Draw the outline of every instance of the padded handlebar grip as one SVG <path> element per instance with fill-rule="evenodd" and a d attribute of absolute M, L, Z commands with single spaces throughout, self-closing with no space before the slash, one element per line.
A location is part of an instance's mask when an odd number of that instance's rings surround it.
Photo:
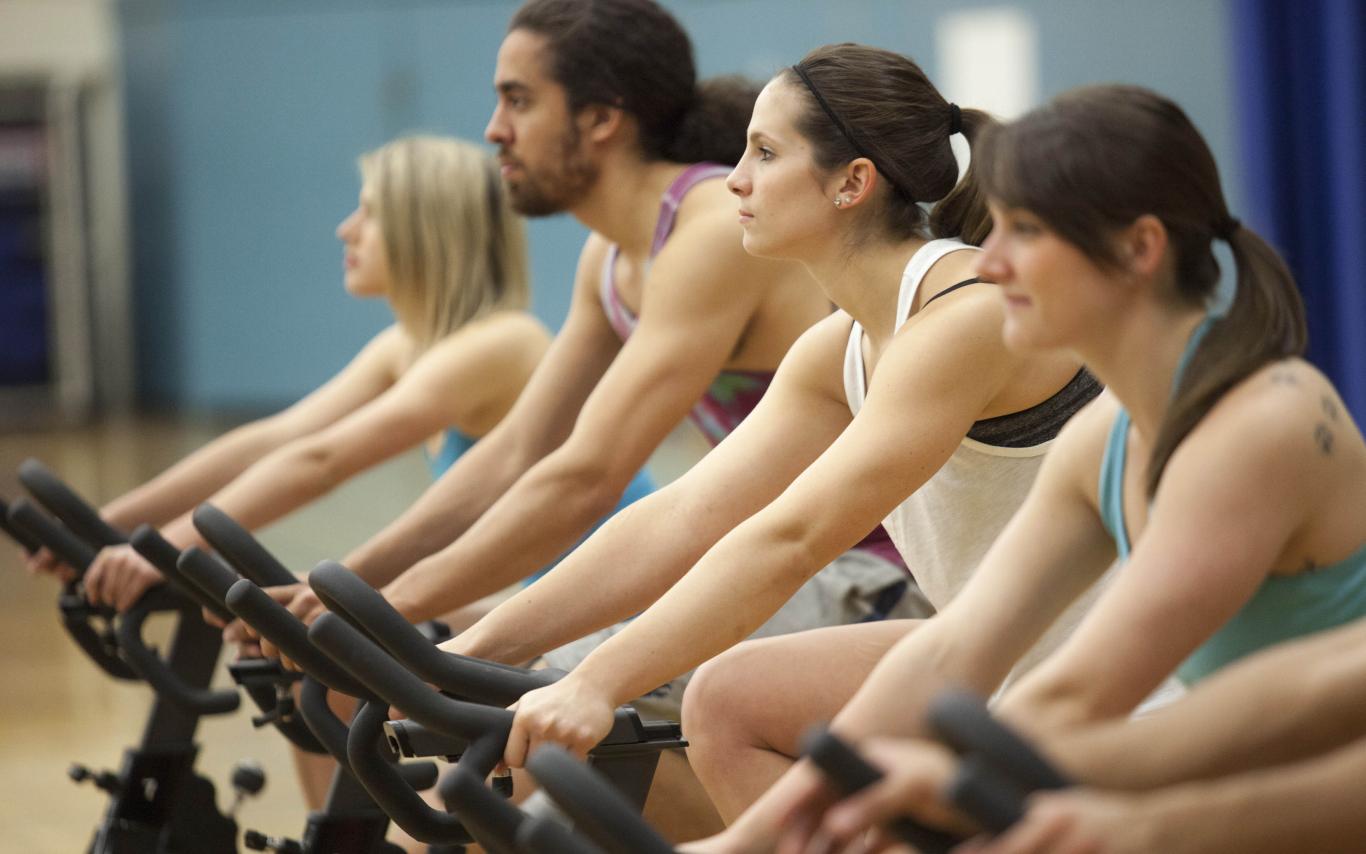
<path fill-rule="evenodd" d="M 543 788 L 574 821 L 576 828 L 609 854 L 673 854 L 673 848 L 645 822 L 623 795 L 587 766 L 575 759 L 564 749 L 551 743 L 538 748 L 527 763 L 528 770 Z"/>
<path fill-rule="evenodd" d="M 309 574 L 309 584 L 328 608 L 343 616 L 414 673 L 448 692 L 480 702 L 504 707 L 516 701 L 526 692 L 555 682 L 564 675 L 557 671 L 535 671 L 447 653 L 437 648 L 388 603 L 380 593 L 345 567 L 334 561 L 323 561 Z"/>
<path fill-rule="evenodd" d="M 485 775 L 467 765 L 468 755 L 457 766 L 446 773 L 440 781 L 438 788 L 448 810 L 457 815 L 472 837 L 487 851 L 520 854 L 517 839 L 519 828 L 527 819 L 525 813 L 488 787 L 484 781 Z M 497 754 L 501 757 L 502 745 L 491 745 L 497 748 Z"/>
<path fill-rule="evenodd" d="M 224 512 L 208 503 L 202 503 L 193 511 L 192 521 L 196 529 L 215 550 L 242 575 L 262 587 L 281 586 L 298 583 L 299 579 L 269 552 L 253 535 Z"/>
<path fill-rule="evenodd" d="M 37 552 L 42 546 L 40 542 L 24 531 L 10 522 L 9 517 L 9 504 L 0 498 L 0 530 L 7 534 L 19 545 L 30 554 Z"/>
<path fill-rule="evenodd" d="M 177 562 L 177 568 L 182 575 L 208 598 L 223 603 L 229 590 L 241 577 L 219 559 L 197 547 L 191 546 L 181 552 Z"/>
<path fill-rule="evenodd" d="M 208 609 L 222 619 L 230 621 L 234 617 L 225 607 L 220 599 L 210 596 L 182 572 L 177 565 L 182 553 L 151 526 L 144 524 L 135 529 L 129 539 L 130 544 L 138 554 L 156 567 L 167 581 L 180 593 L 200 606 Z"/>
<path fill-rule="evenodd" d="M 505 709 L 468 703 L 442 696 L 396 662 L 386 653 L 343 619 L 334 614 L 326 613 L 320 616 L 308 631 L 309 640 L 386 702 L 399 707 L 411 717 L 434 731 L 453 737 L 474 740 L 489 733 L 500 732 L 504 738 L 511 727 L 513 713 Z"/>
<path fill-rule="evenodd" d="M 602 849 L 582 838 L 553 820 L 543 816 L 536 816 L 524 821 L 518 831 L 517 842 L 521 849 L 532 854 L 607 854 Z"/>
<path fill-rule="evenodd" d="M 225 603 L 230 610 L 277 647 L 307 673 L 331 689 L 362 699 L 375 699 L 375 695 L 327 656 L 321 652 L 309 641 L 307 627 L 284 607 L 263 590 L 247 579 L 237 579 L 226 592 Z"/>
<path fill-rule="evenodd" d="M 58 558 L 70 566 L 79 576 L 83 576 L 93 561 L 97 551 L 77 537 L 60 523 L 43 513 L 27 499 L 19 498 L 9 506 L 8 519 L 13 526 L 54 553 Z"/>
<path fill-rule="evenodd" d="M 1011 782 L 999 769 L 983 756 L 973 753 L 963 759 L 947 790 L 947 798 L 956 807 L 991 832 L 998 834 L 1008 830 L 1023 817 L 1025 810 L 1025 793 Z"/>
<path fill-rule="evenodd" d="M 116 633 L 122 655 L 128 662 L 157 692 L 187 712 L 198 715 L 220 714 L 234 711 L 240 705 L 240 695 L 234 690 L 216 691 L 186 684 L 171 667 L 143 642 L 141 632 L 144 621 L 154 612 L 174 610 L 185 611 L 189 606 L 186 602 L 165 588 L 153 588 L 145 593 L 116 623 Z M 198 614 L 189 614 L 189 618 L 198 619 Z"/>
<path fill-rule="evenodd" d="M 1004 774 L 1019 788 L 1026 792 L 1042 789 L 1055 789 L 1069 787 L 1072 783 L 1016 733 L 994 718 L 983 701 L 971 693 L 960 691 L 944 691 L 934 698 L 927 713 L 927 721 L 932 732 L 949 747 L 961 755 L 974 754 L 982 757 L 999 772 Z"/>
<path fill-rule="evenodd" d="M 19 480 L 32 495 L 81 539 L 98 548 L 127 542 L 127 536 L 104 521 L 94 507 L 82 498 L 53 472 L 36 459 L 31 458 L 24 461 L 18 469 Z"/>
<path fill-rule="evenodd" d="M 816 728 L 805 736 L 803 751 L 827 776 L 838 790 L 845 796 L 851 795 L 878 781 L 883 775 L 881 771 L 870 764 L 845 742 L 824 728 Z M 926 854 L 950 851 L 963 840 L 955 835 L 928 827 L 909 817 L 902 817 L 891 823 L 888 827 L 894 835 Z"/>

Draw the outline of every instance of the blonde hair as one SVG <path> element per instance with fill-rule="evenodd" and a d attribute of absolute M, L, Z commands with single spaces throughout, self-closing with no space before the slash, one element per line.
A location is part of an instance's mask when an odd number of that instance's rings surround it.
<path fill-rule="evenodd" d="M 361 179 L 369 189 L 380 224 L 392 279 L 390 297 L 399 318 L 422 351 L 465 324 L 497 310 L 528 308 L 529 288 L 523 221 L 511 209 L 493 158 L 474 144 L 455 139 L 429 136 L 407 136 L 392 141 L 360 158 Z"/>

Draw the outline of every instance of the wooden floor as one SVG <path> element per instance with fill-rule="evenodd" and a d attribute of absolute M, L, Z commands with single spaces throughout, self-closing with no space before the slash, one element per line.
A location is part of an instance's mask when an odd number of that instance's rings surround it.
<path fill-rule="evenodd" d="M 22 571 L 16 550 L 0 542 L 0 829 L 0 852 L 78 854 L 84 850 L 105 806 L 105 795 L 88 784 L 77 786 L 66 777 L 71 762 L 117 769 L 123 748 L 137 741 L 151 698 L 146 686 L 114 683 L 84 658 L 59 627 L 55 603 L 58 586 L 48 578 L 31 578 Z M 0 434 L 0 495 L 10 499 L 21 493 L 14 474 L 19 463 L 29 456 L 40 458 L 88 498 L 100 503 L 143 481 L 223 429 L 225 425 L 137 419 L 72 430 Z M 400 512 L 429 482 L 421 458 L 412 454 L 363 475 L 325 499 L 262 532 L 262 540 L 292 568 L 299 572 L 328 557 L 339 557 Z M 247 802 L 238 816 L 243 826 L 297 838 L 303 827 L 305 812 L 282 739 L 271 729 L 254 730 L 250 724 L 251 704 L 246 702 L 237 713 L 204 720 L 198 733 L 202 748 L 198 769 L 218 786 L 220 807 L 226 809 L 233 799 L 227 780 L 234 762 L 246 756 L 259 761 L 269 780 L 261 797 Z M 701 454 L 700 438 L 687 429 L 676 432 L 650 463 L 658 481 L 669 481 Z M 225 687 L 231 682 L 220 672 L 219 681 Z"/>

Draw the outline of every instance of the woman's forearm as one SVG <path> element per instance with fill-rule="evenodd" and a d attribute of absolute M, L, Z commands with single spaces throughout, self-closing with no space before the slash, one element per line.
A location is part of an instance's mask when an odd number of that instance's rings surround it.
<path fill-rule="evenodd" d="M 1086 783 L 1109 788 L 1148 789 L 1189 780 L 1210 778 L 1294 761 L 1338 747 L 1362 735 L 1360 709 L 1366 705 L 1366 624 L 1354 625 L 1270 649 L 1227 668 L 1200 685 L 1175 704 L 1134 721 L 1116 721 L 1044 735 L 1043 747 L 1056 761 Z"/>
<path fill-rule="evenodd" d="M 595 522 L 612 511 L 625 489 L 630 476 L 610 475 L 597 470 L 562 466 L 558 452 L 534 466 L 453 543 L 400 575 L 386 587 L 386 596 L 413 621 L 437 617 L 518 582 L 549 565 L 580 540 Z"/>
<path fill-rule="evenodd" d="M 1366 800 L 1360 783 L 1366 776 L 1366 738 L 1317 759 L 1216 780 L 1163 789 L 1141 796 L 1139 815 L 1162 838 L 1160 850 L 1180 854 L 1214 851 L 1236 851 L 1242 854 L 1278 854 L 1289 851 L 1310 851 L 1320 854 L 1359 852 L 1366 835 Z"/>
<path fill-rule="evenodd" d="M 768 620 L 825 562 L 812 555 L 801 536 L 792 536 L 754 519 L 724 537 L 662 597 L 619 633 L 596 650 L 576 668 L 576 675 L 602 687 L 617 704 L 629 702 L 699 665 L 744 640 Z"/>
<path fill-rule="evenodd" d="M 191 454 L 147 483 L 106 504 L 100 514 L 114 526 L 128 531 L 143 523 L 162 526 L 186 513 L 229 483 L 254 463 L 264 457 L 288 439 L 270 418 L 236 428 Z"/>
<path fill-rule="evenodd" d="M 510 662 L 524 661 L 641 612 L 666 592 L 729 526 L 725 514 L 688 511 L 676 485 L 642 499 L 607 521 L 599 530 L 544 577 L 518 593 L 454 641 L 451 648 L 469 655 Z"/>
<path fill-rule="evenodd" d="M 403 514 L 348 555 L 343 563 L 374 586 L 382 587 L 419 562 L 445 548 L 478 519 L 538 458 L 526 454 L 514 437 L 501 425 L 462 456 Z"/>

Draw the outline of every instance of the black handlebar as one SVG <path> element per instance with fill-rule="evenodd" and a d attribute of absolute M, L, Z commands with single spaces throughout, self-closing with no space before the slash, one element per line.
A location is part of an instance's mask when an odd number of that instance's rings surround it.
<path fill-rule="evenodd" d="M 138 674 L 118 654 L 117 642 L 110 626 L 115 614 L 109 607 L 92 605 L 86 599 L 78 582 L 94 559 L 95 551 L 77 538 L 58 522 L 45 515 L 26 499 L 20 498 L 6 508 L 7 529 L 12 528 L 21 542 L 26 540 L 40 547 L 46 547 L 76 571 L 77 579 L 66 584 L 59 598 L 63 628 L 94 663 L 111 677 L 122 680 L 137 680 Z M 96 629 L 96 620 L 105 623 L 105 629 Z"/>
<path fill-rule="evenodd" d="M 947 796 L 953 804 L 993 833 L 1005 832 L 1023 817 L 1026 797 L 1035 790 L 1067 788 L 1072 783 L 1019 735 L 993 717 L 981 698 L 964 691 L 945 691 L 932 700 L 927 715 L 928 726 L 939 739 L 962 757 L 958 770 L 948 789 Z"/>
<path fill-rule="evenodd" d="M 566 750 L 548 743 L 538 748 L 528 761 L 527 768 L 544 789 L 574 821 L 576 829 L 585 834 L 607 854 L 673 854 L 674 849 L 647 824 L 622 794 L 586 765 L 576 760 Z"/>
<path fill-rule="evenodd" d="M 602 849 L 575 834 L 552 819 L 544 816 L 535 816 L 524 821 L 518 831 L 516 840 L 521 849 L 532 854 L 607 854 Z"/>
<path fill-rule="evenodd" d="M 828 730 L 818 727 L 806 736 L 803 751 L 827 776 L 842 795 L 849 796 L 873 784 L 882 778 L 882 772 L 870 764 L 845 742 Z M 929 827 L 909 817 L 901 817 L 889 824 L 889 830 L 899 838 L 926 854 L 937 854 L 950 851 L 964 840 L 956 835 Z"/>
<path fill-rule="evenodd" d="M 43 546 L 39 541 L 9 521 L 10 504 L 0 498 L 0 529 L 18 544 L 22 548 L 31 555 L 36 552 Z"/>
<path fill-rule="evenodd" d="M 448 810 L 456 814 L 475 841 L 492 854 L 523 854 L 517 840 L 520 828 L 527 820 L 527 815 L 490 788 L 484 782 L 487 772 L 482 773 L 484 764 L 474 752 L 482 748 L 495 755 L 494 764 L 501 758 L 503 744 L 492 738 L 486 738 L 471 746 L 458 765 L 443 776 L 438 788 Z"/>
<path fill-rule="evenodd" d="M 992 716 L 986 705 L 979 697 L 964 691 L 944 691 L 933 699 L 927 713 L 927 722 L 935 736 L 960 755 L 979 755 L 1026 791 L 1066 788 L 1072 783 L 1020 736 Z"/>
<path fill-rule="evenodd" d="M 196 529 L 215 550 L 242 575 L 262 587 L 282 586 L 298 583 L 299 579 L 258 542 L 253 535 L 225 513 L 209 503 L 203 503 L 193 511 L 192 521 Z"/>
<path fill-rule="evenodd" d="M 60 520 L 75 534 L 91 545 L 100 547 L 127 542 L 127 536 L 104 521 L 94 507 L 87 502 L 38 460 L 31 458 L 20 464 L 18 471 L 19 480 L 35 498 L 40 503 Z"/>
<path fill-rule="evenodd" d="M 405 831 L 420 841 L 432 844 L 462 845 L 474 841 L 458 817 L 431 808 L 407 784 L 397 766 L 389 762 L 384 753 L 382 727 L 387 718 L 389 706 L 381 702 L 366 702 L 358 710 L 351 724 L 347 754 L 350 768 L 378 806 Z"/>
<path fill-rule="evenodd" d="M 366 700 L 377 699 L 375 694 L 358 681 L 329 657 L 318 650 L 309 639 L 308 629 L 302 622 L 260 588 L 247 579 L 237 579 L 230 585 L 224 600 L 229 609 L 273 644 L 307 673 L 331 689 Z"/>
<path fill-rule="evenodd" d="M 390 705 L 398 706 L 413 719 L 437 732 L 452 738 L 472 741 L 491 732 L 499 732 L 505 738 L 511 727 L 513 714 L 506 709 L 470 703 L 442 696 L 394 661 L 390 656 L 343 619 L 335 614 L 325 613 L 318 617 L 307 633 L 310 641 Z"/>
<path fill-rule="evenodd" d="M 180 611 L 182 621 L 191 621 L 202 626 L 196 606 L 165 587 L 157 587 L 149 590 L 116 622 L 116 634 L 122 654 L 131 666 L 161 695 L 191 714 L 202 715 L 220 714 L 233 711 L 240 705 L 240 695 L 234 690 L 217 691 L 206 688 L 197 688 L 184 682 L 171 666 L 143 642 L 141 635 L 142 626 L 152 613 L 167 611 Z"/>
<path fill-rule="evenodd" d="M 232 620 L 232 614 L 223 605 L 221 600 L 208 595 L 179 569 L 178 564 L 182 553 L 151 526 L 144 524 L 134 530 L 128 541 L 135 551 L 159 570 L 164 578 L 182 595 L 225 620 Z"/>
<path fill-rule="evenodd" d="M 30 539 L 40 543 L 75 571 L 78 577 L 83 576 L 95 558 L 96 550 L 73 534 L 70 530 L 42 512 L 27 499 L 21 498 L 14 501 L 8 508 L 8 517 L 11 524 Z"/>
<path fill-rule="evenodd" d="M 550 684 L 563 676 L 563 672 L 552 670 L 535 671 L 447 653 L 437 648 L 384 599 L 380 593 L 345 567 L 334 561 L 323 561 L 309 574 L 309 584 L 327 607 L 345 618 L 420 678 L 439 686 L 450 693 L 483 703 L 500 706 L 510 705 L 528 691 Z"/>

